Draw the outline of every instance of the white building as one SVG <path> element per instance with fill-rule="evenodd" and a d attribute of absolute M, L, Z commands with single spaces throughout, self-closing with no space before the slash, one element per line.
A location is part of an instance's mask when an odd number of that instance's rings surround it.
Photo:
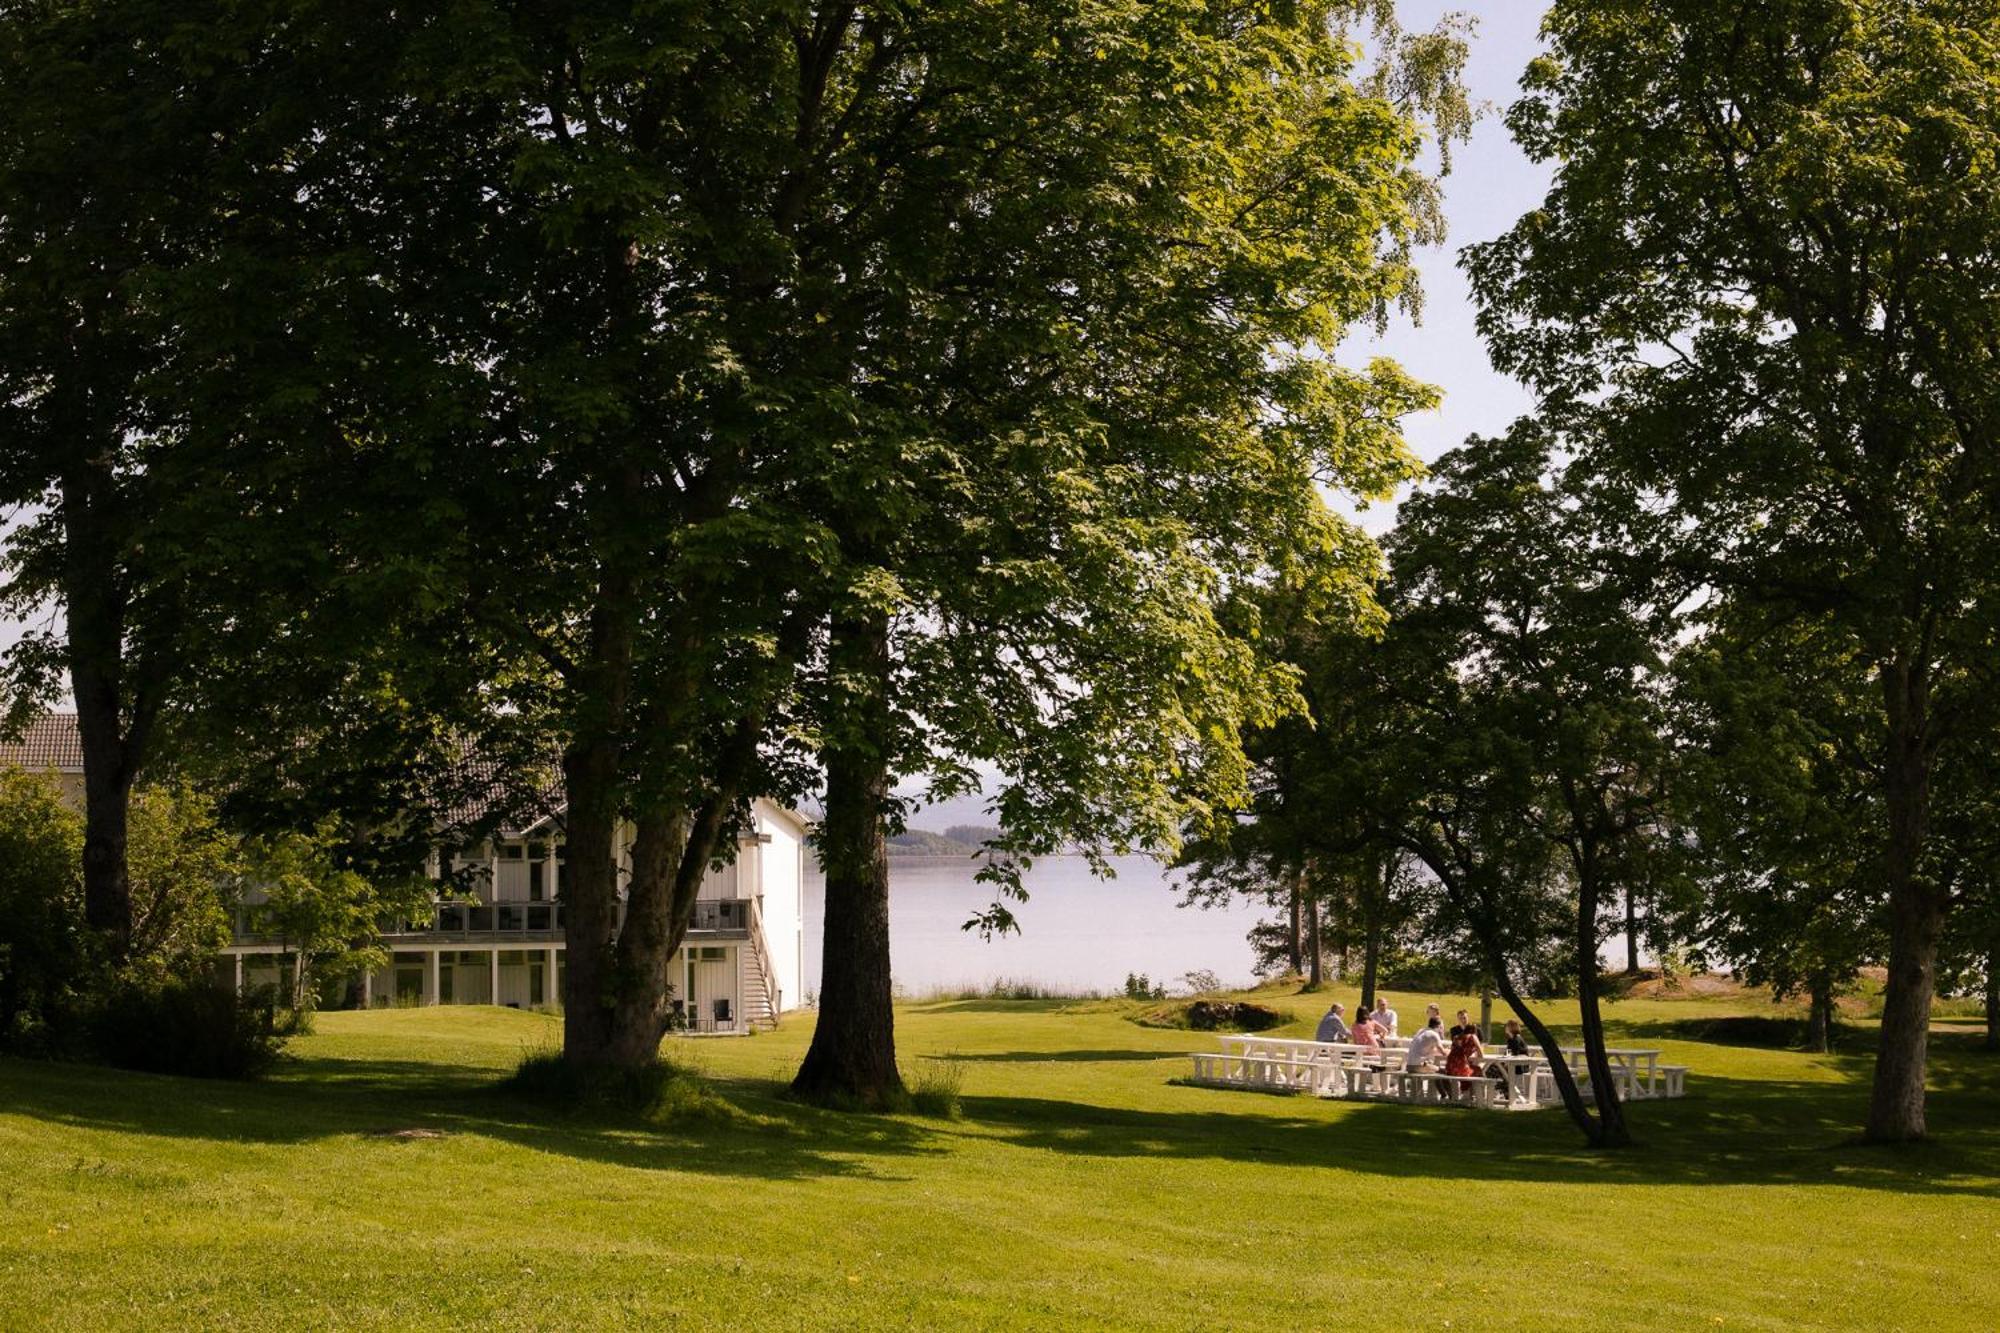
<path fill-rule="evenodd" d="M 550 815 L 523 829 L 505 829 L 472 847 L 433 853 L 427 870 L 443 886 L 448 871 L 454 887 L 424 920 L 393 923 L 382 939 L 391 956 L 387 965 L 361 979 L 364 1005 L 495 1004 L 517 1008 L 559 1008 L 565 951 L 561 912 L 566 870 L 558 818 Z M 709 874 L 700 889 L 688 933 L 667 969 L 675 1004 L 690 1031 L 740 1033 L 775 1024 L 781 1012 L 801 1004 L 804 972 L 803 891 L 806 824 L 798 814 L 759 798 L 733 863 Z M 0 743 L 0 763 L 34 771 L 55 771 L 72 800 L 80 796 L 82 764 L 73 715 L 51 713 L 33 722 L 21 743 Z M 284 983 L 289 972 L 281 939 L 261 930 L 254 893 L 239 909 L 234 940 L 227 950 L 237 986 Z M 620 839 L 620 873 L 629 867 L 631 828 Z"/>
<path fill-rule="evenodd" d="M 372 1007 L 493 1003 L 514 1008 L 558 1008 L 564 964 L 562 897 L 567 871 L 559 828 L 549 817 L 525 829 L 505 829 L 474 847 L 432 854 L 428 871 L 439 880 L 452 871 L 454 885 L 470 885 L 439 901 L 429 919 L 397 923 L 383 938 L 390 962 L 361 980 L 361 1003 Z M 799 1005 L 803 978 L 803 879 L 805 823 L 795 813 L 760 798 L 732 864 L 710 872 L 700 889 L 688 931 L 667 972 L 677 1007 L 690 1031 L 728 1033 L 773 1026 L 784 1009 Z M 279 984 L 286 978 L 281 938 L 260 932 L 254 895 L 239 911 L 236 936 L 227 953 L 235 958 L 238 985 Z M 620 872 L 629 868 L 631 829 L 621 829 Z"/>

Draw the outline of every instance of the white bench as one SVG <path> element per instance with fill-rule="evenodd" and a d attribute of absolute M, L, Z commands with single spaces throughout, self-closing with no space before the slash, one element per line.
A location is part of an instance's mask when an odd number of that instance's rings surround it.
<path fill-rule="evenodd" d="M 1248 1056 L 1231 1053 L 1192 1053 L 1193 1081 L 1207 1084 L 1291 1092 L 1319 1091 L 1327 1067 L 1323 1061 L 1280 1056 Z"/>

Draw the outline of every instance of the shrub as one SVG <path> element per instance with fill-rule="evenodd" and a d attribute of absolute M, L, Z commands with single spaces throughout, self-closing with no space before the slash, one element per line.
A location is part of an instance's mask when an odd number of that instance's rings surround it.
<path fill-rule="evenodd" d="M 693 1071 L 660 1059 L 635 1069 L 613 1066 L 580 1066 L 565 1060 L 559 1049 L 530 1051 L 500 1087 L 502 1091 L 565 1113 L 635 1117 L 657 1125 L 692 1123 L 726 1123 L 736 1118 L 736 1110 Z"/>
<path fill-rule="evenodd" d="M 1204 999 L 1182 1004 L 1170 1005 L 1141 1014 L 1136 1020 L 1142 1026 L 1212 1031 L 1225 1030 L 1252 1032 L 1269 1030 L 1295 1020 L 1295 1014 L 1254 1003 Z"/>
<path fill-rule="evenodd" d="M 964 1078 L 964 1061 L 954 1056 L 924 1057 L 919 1062 L 917 1076 L 907 1084 L 911 1108 L 916 1114 L 942 1119 L 958 1119 L 962 1112 L 961 1095 Z"/>
<path fill-rule="evenodd" d="M 209 980 L 170 978 L 162 979 L 129 979 L 113 983 L 91 1008 L 87 1023 L 90 1045 L 99 1059 L 121 1068 L 205 1078 L 251 1078 L 266 1071 L 280 1055 L 284 1040 L 276 1021 L 274 996 L 268 989 L 242 996 Z"/>
<path fill-rule="evenodd" d="M 1740 1015 L 1709 1018 L 1684 1019 L 1650 1025 L 1646 1030 L 1682 1040 L 1773 1049 L 1802 1049 L 1808 1042 L 1808 1023 L 1806 1019 L 1784 1016 Z M 1829 1032 L 1831 1045 L 1842 1046 L 1853 1036 L 1852 1030 L 1835 1022 Z"/>
<path fill-rule="evenodd" d="M 19 1054 L 48 1055 L 64 1053 L 71 1033 L 75 1001 L 93 980 L 83 921 L 80 865 L 83 838 L 81 818 L 66 805 L 53 775 L 28 775 L 17 769 L 0 769 L 0 1049 Z"/>

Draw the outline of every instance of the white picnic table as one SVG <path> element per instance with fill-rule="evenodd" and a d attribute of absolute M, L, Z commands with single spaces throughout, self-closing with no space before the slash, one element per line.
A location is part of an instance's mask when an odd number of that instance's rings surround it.
<path fill-rule="evenodd" d="M 1393 1097 L 1405 1100 L 1445 1100 L 1444 1089 L 1483 1105 L 1496 1103 L 1518 1109 L 1553 1105 L 1558 1099 L 1547 1057 L 1538 1051 L 1523 1055 L 1484 1051 L 1479 1061 L 1483 1076 L 1498 1071 L 1505 1096 L 1494 1096 L 1469 1081 L 1429 1071 L 1404 1070 L 1406 1040 L 1371 1046 L 1249 1034 L 1223 1034 L 1221 1054 L 1194 1054 L 1197 1081 L 1292 1091 L 1310 1090 L 1325 1096 Z M 1628 1100 L 1683 1096 L 1685 1067 L 1660 1064 L 1661 1051 L 1649 1048 L 1612 1048 L 1606 1052 L 1621 1097 Z M 1560 1047 L 1566 1066 L 1587 1077 L 1582 1046 Z"/>

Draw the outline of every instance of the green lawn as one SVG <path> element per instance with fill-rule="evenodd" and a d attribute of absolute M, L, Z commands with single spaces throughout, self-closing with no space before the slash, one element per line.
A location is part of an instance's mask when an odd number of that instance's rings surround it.
<path fill-rule="evenodd" d="M 475 1008 L 325 1015 L 280 1074 L 259 1086 L 226 1085 L 0 1060 L 0 1328 L 607 1326 L 941 1327 L 1986 1328 L 1995 1324 L 1992 1267 L 2000 1255 L 2000 1061 L 1974 1051 L 1971 1027 L 1940 1026 L 1931 1116 L 1938 1143 L 1900 1152 L 1840 1146 L 1863 1112 L 1867 1061 L 1664 1040 L 1673 1020 L 1745 1009 L 1743 1002 L 1623 1002 L 1611 1010 L 1621 1037 L 1665 1045 L 1693 1070 L 1688 1099 L 1634 1109 L 1644 1149 L 1604 1158 L 1584 1153 L 1560 1112 L 1508 1115 L 1229 1093 L 1172 1084 L 1203 1035 L 1138 1027 L 1125 1004 L 962 1001 L 907 1006 L 898 1015 L 904 1056 L 957 1052 L 966 1069 L 963 1119 L 844 1116 L 795 1106 L 776 1094 L 807 1041 L 809 1016 L 752 1039 L 678 1043 L 737 1110 L 728 1120 L 660 1130 L 551 1120 L 489 1089 L 496 1076 L 556 1032 L 546 1016 Z M 406 1127 L 445 1131 L 435 1139 L 385 1136 Z M 1395 996 L 1407 1022 L 1423 999 Z"/>

